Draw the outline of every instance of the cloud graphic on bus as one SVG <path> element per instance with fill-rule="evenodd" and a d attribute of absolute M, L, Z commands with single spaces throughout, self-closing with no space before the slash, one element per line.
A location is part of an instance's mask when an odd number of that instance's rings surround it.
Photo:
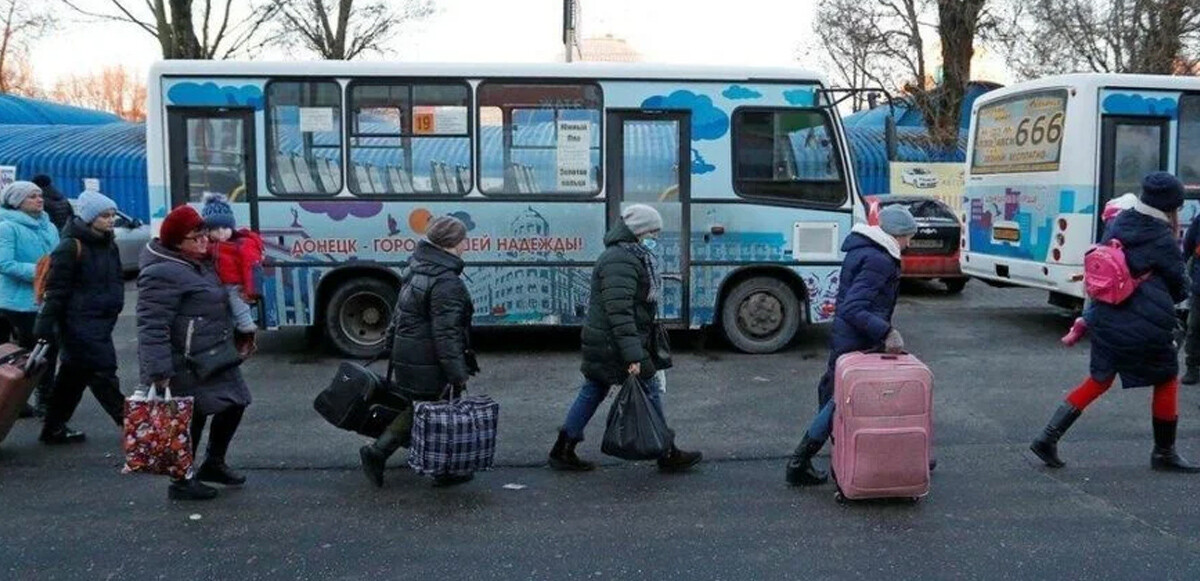
<path fill-rule="evenodd" d="M 717 168 L 713 165 L 708 163 L 702 156 L 699 151 L 693 148 L 691 151 L 693 156 L 692 163 L 691 173 L 697 175 L 701 175 L 713 172 Z"/>
<path fill-rule="evenodd" d="M 710 97 L 679 89 L 668 96 L 656 95 L 645 99 L 640 107 L 644 109 L 690 109 L 692 113 L 692 140 L 716 140 L 727 134 L 729 127 L 729 117 L 725 112 L 714 106 Z"/>
<path fill-rule="evenodd" d="M 173 105 L 186 106 L 243 106 L 261 110 L 263 103 L 263 96 L 260 88 L 252 85 L 234 86 L 219 86 L 214 82 L 201 83 L 184 82 L 172 86 L 168 93 L 167 98 Z"/>
<path fill-rule="evenodd" d="M 790 104 L 796 106 L 809 106 L 813 104 L 813 91 L 810 89 L 796 89 L 792 90 L 788 90 L 783 92 L 784 99 Z"/>
<path fill-rule="evenodd" d="M 466 227 L 468 231 L 472 231 L 477 227 L 470 215 L 464 211 L 458 211 L 448 214 L 448 216 L 453 217 L 461 221 Z"/>
<path fill-rule="evenodd" d="M 730 85 L 722 94 L 726 99 L 733 100 L 740 100 L 757 99 L 763 96 L 760 92 L 738 85 Z"/>
<path fill-rule="evenodd" d="M 383 202 L 367 201 L 337 201 L 335 202 L 300 202 L 298 206 L 306 212 L 314 214 L 323 214 L 335 221 L 341 221 L 350 216 L 358 218 L 368 218 L 378 215 L 383 209 Z"/>
<path fill-rule="evenodd" d="M 1146 98 L 1140 95 L 1120 94 L 1113 94 L 1105 98 L 1102 105 L 1106 113 L 1117 114 L 1159 116 L 1167 116 L 1175 119 L 1177 112 L 1177 103 L 1175 99 L 1169 98 Z"/>

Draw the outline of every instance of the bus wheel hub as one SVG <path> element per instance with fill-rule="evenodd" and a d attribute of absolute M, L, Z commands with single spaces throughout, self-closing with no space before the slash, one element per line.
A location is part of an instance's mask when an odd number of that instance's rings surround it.
<path fill-rule="evenodd" d="M 769 335 L 777 331 L 780 327 L 784 319 L 782 303 L 770 293 L 760 292 L 748 296 L 741 304 L 738 311 L 739 326 L 751 334 L 760 337 Z"/>

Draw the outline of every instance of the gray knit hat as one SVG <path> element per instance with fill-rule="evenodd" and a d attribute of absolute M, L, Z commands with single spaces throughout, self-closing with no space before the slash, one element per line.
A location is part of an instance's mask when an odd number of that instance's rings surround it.
<path fill-rule="evenodd" d="M 908 236 L 916 233 L 918 228 L 915 220 L 909 211 L 905 208 L 899 205 L 891 205 L 886 207 L 879 212 L 879 226 L 886 233 L 894 237 Z"/>
<path fill-rule="evenodd" d="M 647 233 L 661 230 L 663 226 L 662 218 L 659 212 L 651 206 L 640 204 L 635 204 L 626 208 L 621 215 L 623 221 L 635 236 L 641 236 Z"/>
<path fill-rule="evenodd" d="M 16 209 L 29 197 L 35 194 L 41 194 L 41 189 L 35 184 L 28 181 L 15 181 L 4 187 L 0 195 L 0 201 L 5 207 Z"/>
<path fill-rule="evenodd" d="M 84 223 L 91 224 L 100 215 L 108 211 L 117 209 L 115 202 L 110 198 L 98 192 L 90 191 L 84 191 L 78 197 L 78 214 Z"/>
<path fill-rule="evenodd" d="M 428 227 L 426 234 L 427 239 L 433 244 L 442 248 L 450 249 L 455 247 L 467 237 L 467 229 L 464 223 L 458 219 L 451 216 L 441 216 L 432 221 Z"/>

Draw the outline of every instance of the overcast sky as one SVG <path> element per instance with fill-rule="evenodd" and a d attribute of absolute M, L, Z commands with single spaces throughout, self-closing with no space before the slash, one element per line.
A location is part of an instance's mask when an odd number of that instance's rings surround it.
<path fill-rule="evenodd" d="M 796 65 L 797 49 L 809 39 L 815 1 L 801 0 L 582 0 L 582 36 L 612 35 L 625 39 L 650 62 L 699 64 Z M 439 12 L 426 21 L 407 27 L 403 36 L 392 43 L 393 52 L 385 57 L 370 55 L 363 58 L 439 62 L 545 62 L 562 58 L 561 34 L 562 0 L 434 0 Z M 95 22 L 63 10 L 57 11 L 66 19 L 58 32 L 34 44 L 32 62 L 37 78 L 48 86 L 64 75 L 89 73 L 117 63 L 144 73 L 162 52 L 154 38 L 132 24 Z M 111 11 L 111 0 L 78 0 L 79 4 L 100 11 Z M 290 59 L 288 54 L 274 49 L 258 56 L 267 59 Z M 126 4 L 144 10 L 142 0 L 125 0 Z M 801 61 L 799 65 L 817 68 L 817 63 Z"/>

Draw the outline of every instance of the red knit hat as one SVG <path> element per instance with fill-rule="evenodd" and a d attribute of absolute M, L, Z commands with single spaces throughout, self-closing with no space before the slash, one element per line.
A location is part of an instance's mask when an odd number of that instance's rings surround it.
<path fill-rule="evenodd" d="M 204 227 L 204 221 L 200 214 L 193 208 L 187 205 L 181 205 L 172 210 L 166 217 L 160 228 L 159 239 L 164 245 L 170 248 L 177 248 L 181 245 L 188 234 Z"/>

